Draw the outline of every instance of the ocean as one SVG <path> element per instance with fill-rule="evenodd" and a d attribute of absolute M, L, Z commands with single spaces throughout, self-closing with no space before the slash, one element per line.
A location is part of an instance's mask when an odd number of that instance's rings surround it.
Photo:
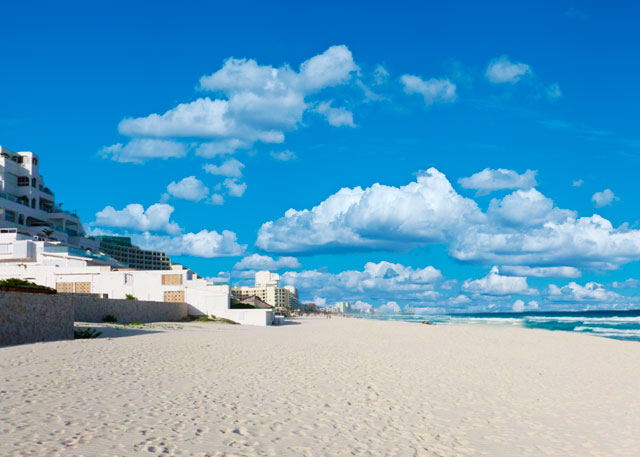
<path fill-rule="evenodd" d="M 640 341 L 640 310 L 631 310 L 627 311 L 590 311 L 568 312 L 531 312 L 515 313 L 511 312 L 495 313 L 478 313 L 437 315 L 415 314 L 374 314 L 362 315 L 362 317 L 384 320 L 396 320 L 416 322 L 428 321 L 435 324 L 443 324 L 447 325 L 464 324 L 506 325 L 557 331 L 565 331 L 581 333 L 622 340 Z"/>

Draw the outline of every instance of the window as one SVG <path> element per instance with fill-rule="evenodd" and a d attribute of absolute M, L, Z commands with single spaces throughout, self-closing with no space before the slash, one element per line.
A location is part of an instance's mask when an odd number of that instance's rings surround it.
<path fill-rule="evenodd" d="M 39 165 L 38 164 L 38 159 L 34 157 L 33 159 L 32 157 L 32 164 L 35 166 Z"/>
<path fill-rule="evenodd" d="M 24 176 L 18 176 L 18 186 L 29 186 L 29 178 Z"/>
<path fill-rule="evenodd" d="M 31 200 L 31 206 L 34 210 L 36 207 L 36 200 L 35 198 Z"/>
<path fill-rule="evenodd" d="M 36 185 L 36 178 L 34 178 L 36 177 L 32 178 L 32 187 L 34 187 L 35 189 Z"/>
<path fill-rule="evenodd" d="M 20 214 L 18 218 L 18 222 L 20 225 L 24 225 L 24 215 Z"/>

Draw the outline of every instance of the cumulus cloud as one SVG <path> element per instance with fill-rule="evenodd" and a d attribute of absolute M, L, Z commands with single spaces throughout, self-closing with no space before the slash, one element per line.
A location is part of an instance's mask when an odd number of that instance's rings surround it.
<path fill-rule="evenodd" d="M 486 195 L 496 190 L 511 189 L 518 189 L 527 190 L 537 185 L 536 176 L 537 172 L 532 170 L 527 170 L 524 174 L 519 174 L 515 171 L 506 169 L 491 169 L 487 168 L 469 177 L 462 178 L 458 180 L 459 184 L 464 188 L 477 190 L 476 195 Z"/>
<path fill-rule="evenodd" d="M 359 300 L 352 304 L 351 305 L 351 309 L 356 312 L 363 313 L 367 313 L 372 309 L 372 305 L 366 302 L 364 302 Z"/>
<path fill-rule="evenodd" d="M 508 266 L 501 266 L 499 270 L 506 275 L 531 277 L 552 278 L 550 277 L 559 278 L 577 278 L 581 276 L 581 272 L 577 268 L 565 266 L 559 267 L 537 267 L 506 265 Z"/>
<path fill-rule="evenodd" d="M 606 290 L 601 283 L 589 282 L 582 286 L 575 282 L 571 282 L 565 286 L 561 287 L 551 284 L 548 287 L 548 295 L 555 301 L 574 301 L 581 302 L 585 301 L 604 302 L 616 302 L 624 299 L 620 294 Z"/>
<path fill-rule="evenodd" d="M 487 276 L 474 280 L 466 280 L 462 285 L 462 290 L 470 293 L 488 295 L 531 294 L 536 293 L 535 289 L 529 288 L 526 277 L 510 276 L 501 276 L 497 267 L 493 267 Z"/>
<path fill-rule="evenodd" d="M 303 114 L 314 105 L 306 101 L 307 97 L 324 89 L 348 83 L 358 68 L 347 46 L 332 46 L 321 54 L 315 56 L 302 63 L 297 71 L 287 65 L 277 68 L 267 65 L 259 65 L 255 60 L 230 58 L 224 62 L 222 68 L 210 75 L 200 78 L 200 90 L 221 94 L 222 98 L 202 97 L 186 103 L 182 103 L 161 114 L 154 113 L 147 116 L 123 119 L 118 127 L 120 133 L 133 138 L 159 139 L 168 138 L 196 138 L 207 141 L 197 148 L 196 154 L 205 157 L 212 157 L 232 153 L 239 148 L 249 148 L 254 142 L 271 143 L 282 143 L 286 132 L 296 129 L 302 120 Z M 342 108 L 332 108 L 328 106 L 325 113 L 331 125 L 353 125 L 351 114 Z M 103 151 L 117 160 L 128 156 L 117 149 Z M 135 155 L 138 162 L 158 155 Z"/>
<path fill-rule="evenodd" d="M 577 179 L 579 180 L 574 180 L 572 183 L 573 187 L 579 187 L 583 185 L 584 184 L 584 180 L 582 179 Z"/>
<path fill-rule="evenodd" d="M 360 187 L 342 189 L 312 209 L 299 211 L 289 209 L 283 218 L 263 224 L 259 231 L 256 245 L 268 252 L 323 252 L 350 251 L 366 249 L 406 249 L 407 245 L 413 246 L 420 242 L 441 242 L 447 239 L 447 233 L 472 220 L 478 221 L 484 217 L 474 202 L 457 194 L 444 175 L 432 168 L 419 174 L 415 182 L 399 188 L 376 184 L 364 190 Z"/>
<path fill-rule="evenodd" d="M 493 199 L 490 203 L 487 213 L 493 220 L 498 220 L 503 224 L 507 226 L 525 227 L 528 226 L 538 226 L 550 221 L 557 221 L 561 222 L 567 218 L 575 217 L 575 212 L 561 209 L 554 207 L 553 201 L 545 196 L 535 189 L 532 188 L 526 191 L 518 190 L 506 196 L 502 199 Z"/>
<path fill-rule="evenodd" d="M 185 255 L 208 258 L 242 256 L 246 250 L 246 245 L 238 245 L 236 233 L 224 229 L 221 233 L 216 231 L 202 230 L 200 232 L 179 234 L 174 236 L 162 235 L 156 235 L 148 233 L 138 234 L 131 235 L 133 243 L 145 249 L 165 252 L 170 255 L 179 256 Z"/>
<path fill-rule="evenodd" d="M 257 254 L 252 254 L 252 255 L 245 257 L 233 266 L 233 269 L 238 270 L 270 270 L 275 271 L 283 269 L 298 269 L 303 267 L 295 257 L 286 256 L 280 257 L 277 260 L 271 257 Z"/>
<path fill-rule="evenodd" d="M 525 304 L 523 300 L 518 299 L 513 303 L 512 310 L 515 312 L 523 312 L 525 307 Z"/>
<path fill-rule="evenodd" d="M 247 187 L 247 183 L 240 183 L 234 178 L 228 178 L 224 180 L 223 184 L 226 188 L 229 196 L 236 197 L 242 197 Z"/>
<path fill-rule="evenodd" d="M 222 195 L 218 194 L 212 194 L 210 200 L 209 198 L 209 203 L 212 205 L 220 205 L 224 204 L 224 199 Z"/>
<path fill-rule="evenodd" d="M 614 281 L 612 284 L 613 287 L 618 289 L 635 288 L 633 289 L 640 287 L 640 280 L 632 278 L 629 278 L 622 282 Z"/>
<path fill-rule="evenodd" d="M 521 62 L 511 62 L 507 56 L 502 56 L 492 60 L 487 67 L 485 75 L 490 82 L 497 84 L 509 83 L 514 84 L 521 80 L 524 77 L 532 74 L 532 70 L 530 66 Z"/>
<path fill-rule="evenodd" d="M 416 268 L 395 263 L 383 261 L 378 263 L 366 263 L 363 270 L 347 270 L 336 274 L 321 270 L 287 271 L 280 276 L 285 284 L 295 285 L 303 293 L 309 296 L 323 296 L 337 301 L 375 300 L 405 299 L 419 302 L 426 301 L 433 301 L 441 296 L 433 289 L 443 279 L 440 271 L 431 266 Z"/>
<path fill-rule="evenodd" d="M 244 168 L 244 164 L 234 158 L 230 158 L 222 163 L 221 165 L 206 164 L 202 167 L 206 172 L 210 174 L 223 176 L 233 178 L 238 178 L 242 177 L 242 169 Z"/>
<path fill-rule="evenodd" d="M 172 181 L 167 187 L 168 193 L 174 197 L 191 201 L 199 201 L 205 198 L 209 193 L 209 189 L 198 179 L 193 176 L 185 178 L 178 182 Z"/>
<path fill-rule="evenodd" d="M 482 212 L 474 201 L 458 194 L 444 175 L 434 168 L 418 174 L 417 180 L 405 186 L 395 187 L 376 184 L 368 188 L 344 188 L 309 210 L 288 210 L 282 218 L 262 224 L 255 245 L 268 252 L 298 254 L 374 250 L 407 251 L 417 246 L 432 243 L 447 243 L 450 256 L 460 261 L 484 265 L 525 266 L 534 268 L 563 267 L 613 270 L 623 264 L 640 259 L 640 230 L 629 229 L 626 223 L 617 228 L 599 215 L 578 218 L 575 212 L 557 208 L 537 190 L 517 191 L 491 204 L 487 213 Z M 537 270 L 548 273 L 555 270 Z"/>
<path fill-rule="evenodd" d="M 163 159 L 184 157 L 187 153 L 187 146 L 182 143 L 172 141 L 151 139 L 133 139 L 125 145 L 119 143 L 109 146 L 103 147 L 99 152 L 103 157 L 112 159 L 117 162 L 140 164 L 147 160 L 157 158 Z"/>
<path fill-rule="evenodd" d="M 90 225 L 117 228 L 124 228 L 142 231 L 158 231 L 173 234 L 179 233 L 181 229 L 177 223 L 169 220 L 175 208 L 171 205 L 160 203 L 156 203 L 145 210 L 143 206 L 139 204 L 130 204 L 121 210 L 117 210 L 111 206 L 107 206 L 102 210 L 96 213 L 96 220 Z"/>
<path fill-rule="evenodd" d="M 320 102 L 317 107 L 313 110 L 317 113 L 325 117 L 330 125 L 337 127 L 345 126 L 352 127 L 357 127 L 353 120 L 353 113 L 342 107 L 336 108 L 331 107 L 332 101 Z"/>
<path fill-rule="evenodd" d="M 410 75 L 404 75 L 400 78 L 405 94 L 418 94 L 423 96 L 426 105 L 429 106 L 438 103 L 452 102 L 456 100 L 456 85 L 447 79 L 438 79 L 432 78 L 426 81 L 418 76 Z"/>
<path fill-rule="evenodd" d="M 618 198 L 610 189 L 606 189 L 603 191 L 594 193 L 592 197 L 592 201 L 594 202 L 594 207 L 598 208 L 609 205 L 615 200 L 618 200 Z"/>
<path fill-rule="evenodd" d="M 378 308 L 379 311 L 385 314 L 391 314 L 400 313 L 401 309 L 397 302 L 393 301 L 389 301 Z"/>
<path fill-rule="evenodd" d="M 296 159 L 296 154 L 292 151 L 288 150 L 284 150 L 282 151 L 272 151 L 270 154 L 273 159 L 280 161 L 289 161 L 295 159 Z"/>

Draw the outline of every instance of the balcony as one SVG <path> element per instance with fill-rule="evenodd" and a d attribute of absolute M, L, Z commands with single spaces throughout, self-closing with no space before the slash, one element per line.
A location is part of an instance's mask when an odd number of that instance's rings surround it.
<path fill-rule="evenodd" d="M 54 194 L 50 189 L 42 185 L 39 185 L 39 189 L 40 191 L 48 194 L 53 196 Z"/>
<path fill-rule="evenodd" d="M 4 193 L 0 193 L 0 198 L 3 198 L 10 201 L 29 207 L 29 203 L 23 199 L 14 196 L 10 194 Z"/>

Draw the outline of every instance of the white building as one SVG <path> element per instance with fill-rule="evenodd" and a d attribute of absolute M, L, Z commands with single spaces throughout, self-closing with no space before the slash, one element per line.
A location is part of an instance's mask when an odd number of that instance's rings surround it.
<path fill-rule="evenodd" d="M 45 186 L 43 178 L 39 173 L 39 161 L 37 156 L 31 152 L 21 152 L 15 153 L 5 148 L 0 145 L 0 227 L 7 228 L 15 228 L 19 233 L 50 238 L 73 246 L 99 252 L 99 242 L 86 236 L 80 220 L 76 214 L 63 210 L 55 201 L 54 193 Z"/>
<path fill-rule="evenodd" d="M 351 304 L 348 302 L 337 302 L 334 306 L 334 311 L 338 313 L 344 314 L 352 312 L 351 311 Z"/>
<path fill-rule="evenodd" d="M 112 258 L 63 245 L 59 243 L 35 239 L 18 233 L 13 229 L 2 229 L 0 233 L 0 279 L 18 278 L 56 289 L 60 293 L 74 293 L 97 294 L 107 298 L 126 298 L 129 294 L 140 300 L 175 302 L 183 302 L 189 304 L 189 315 L 213 315 L 230 319 L 242 324 L 257 325 L 270 325 L 273 320 L 273 311 L 264 309 L 230 309 L 230 287 L 226 284 L 212 284 L 192 271 L 179 265 L 172 265 L 171 270 L 149 270 L 145 271 L 114 267 Z"/>
<path fill-rule="evenodd" d="M 100 242 L 86 236 L 79 218 L 56 205 L 53 192 L 46 187 L 38 171 L 38 157 L 30 152 L 14 153 L 0 146 L 0 279 L 18 278 L 56 289 L 61 293 L 78 293 L 97 294 L 107 298 L 125 298 L 130 295 L 142 300 L 173 302 L 183 302 L 189 304 L 189 313 L 195 315 L 213 315 L 233 320 L 242 324 L 269 325 L 273 322 L 273 311 L 269 309 L 232 309 L 230 305 L 230 289 L 228 285 L 212 284 L 192 271 L 179 265 L 169 265 L 170 270 L 135 270 L 100 252 Z"/>
<path fill-rule="evenodd" d="M 252 296 L 256 296 L 262 300 L 275 308 L 277 313 L 283 313 L 287 316 L 292 309 L 298 308 L 300 304 L 299 302 L 297 289 L 293 286 L 289 286 L 279 287 L 279 275 L 268 271 L 258 271 L 255 275 L 255 286 L 241 286 L 232 288 L 231 293 L 234 298 L 241 300 Z"/>

